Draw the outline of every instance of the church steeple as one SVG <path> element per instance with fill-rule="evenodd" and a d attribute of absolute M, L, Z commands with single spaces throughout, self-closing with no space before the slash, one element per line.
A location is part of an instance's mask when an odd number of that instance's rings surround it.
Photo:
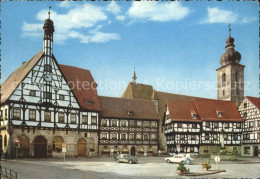
<path fill-rule="evenodd" d="M 134 71 L 132 79 L 133 80 L 133 84 L 137 85 L 136 84 L 136 80 L 137 78 L 136 74 L 135 69 L 134 67 Z"/>
<path fill-rule="evenodd" d="M 43 27 L 44 31 L 44 43 L 43 48 L 45 55 L 50 56 L 52 56 L 53 40 L 53 32 L 55 31 L 54 27 L 53 22 L 50 18 L 50 11 L 51 7 L 49 7 L 48 18 L 49 19 L 46 19 Z"/>
<path fill-rule="evenodd" d="M 221 67 L 217 69 L 217 81 L 218 85 L 217 86 L 218 90 L 217 97 L 218 99 L 223 100 L 233 101 L 235 102 L 237 106 L 239 106 L 244 96 L 244 66 L 240 64 L 241 56 L 239 52 L 234 49 L 235 45 L 234 44 L 235 39 L 231 36 L 231 28 L 229 23 L 229 36 L 226 40 L 225 53 L 221 56 L 220 61 Z"/>

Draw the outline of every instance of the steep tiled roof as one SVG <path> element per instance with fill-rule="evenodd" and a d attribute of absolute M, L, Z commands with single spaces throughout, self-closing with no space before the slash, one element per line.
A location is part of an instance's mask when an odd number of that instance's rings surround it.
<path fill-rule="evenodd" d="M 201 120 L 206 121 L 217 121 L 236 122 L 243 122 L 243 121 L 235 104 L 233 101 L 214 100 L 210 99 L 196 98 L 194 98 L 194 102 L 200 116 Z M 222 112 L 222 117 L 218 117 L 217 112 L 217 111 Z"/>
<path fill-rule="evenodd" d="M 260 98 L 253 97 L 247 96 L 246 97 L 250 102 L 251 100 L 251 104 L 252 102 L 259 110 L 260 108 Z"/>
<path fill-rule="evenodd" d="M 100 116 L 105 117 L 117 118 L 122 119 L 133 119 L 158 120 L 158 119 L 155 107 L 152 101 L 147 100 L 133 99 L 128 99 L 109 97 L 99 97 L 100 102 L 101 106 L 101 111 Z M 128 114 L 128 111 L 132 111 L 133 115 L 132 116 Z"/>
<path fill-rule="evenodd" d="M 69 84 L 79 102 L 81 107 L 84 109 L 89 110 L 100 111 L 100 105 L 96 89 L 97 85 L 94 80 L 89 70 L 83 69 L 76 67 L 64 65 L 59 65 Z M 87 103 L 88 101 L 93 103 L 93 105 L 88 105 Z"/>
<path fill-rule="evenodd" d="M 168 101 L 167 104 L 169 112 L 170 118 L 173 121 L 177 121 L 194 122 L 201 122 L 200 117 L 197 110 L 195 105 L 193 101 Z M 192 113 L 195 113 L 197 118 L 198 119 L 193 119 L 192 117 Z"/>
<path fill-rule="evenodd" d="M 23 63 L 23 65 L 14 71 L 5 81 L 1 86 L 1 103 L 5 103 L 6 99 L 7 101 L 14 91 L 27 75 L 31 70 L 37 63 L 40 58 L 42 57 L 43 53 L 43 51 L 41 51 L 39 52 L 29 60 L 27 62 Z"/>
<path fill-rule="evenodd" d="M 141 84 L 134 84 L 131 82 L 130 82 L 127 87 L 125 91 L 122 96 L 122 98 L 131 99 L 141 99 L 150 100 L 153 92 L 153 87 L 149 85 Z"/>

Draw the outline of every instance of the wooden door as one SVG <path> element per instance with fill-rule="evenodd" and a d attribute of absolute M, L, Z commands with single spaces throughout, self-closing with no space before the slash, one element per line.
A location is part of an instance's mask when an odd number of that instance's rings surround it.
<path fill-rule="evenodd" d="M 83 139 L 79 139 L 78 144 L 78 156 L 81 157 L 85 157 L 86 155 L 86 141 Z"/>
<path fill-rule="evenodd" d="M 135 156 L 135 147 L 131 147 L 131 155 L 134 156 Z"/>
<path fill-rule="evenodd" d="M 47 141 L 43 136 L 39 136 L 35 138 L 34 143 L 34 157 L 37 158 L 46 158 L 47 156 Z"/>

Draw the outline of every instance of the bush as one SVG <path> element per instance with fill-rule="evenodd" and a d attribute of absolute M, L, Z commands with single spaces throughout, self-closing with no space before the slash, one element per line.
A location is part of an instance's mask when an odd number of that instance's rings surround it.
<path fill-rule="evenodd" d="M 205 162 L 204 162 L 201 164 L 203 169 L 210 169 L 211 167 L 210 160 L 209 160 Z"/>

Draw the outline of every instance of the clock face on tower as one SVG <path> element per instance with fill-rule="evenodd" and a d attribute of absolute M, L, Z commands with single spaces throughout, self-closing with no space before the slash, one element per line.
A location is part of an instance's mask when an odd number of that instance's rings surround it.
<path fill-rule="evenodd" d="M 44 77 L 45 81 L 50 82 L 52 81 L 52 75 L 50 74 L 46 74 Z"/>

